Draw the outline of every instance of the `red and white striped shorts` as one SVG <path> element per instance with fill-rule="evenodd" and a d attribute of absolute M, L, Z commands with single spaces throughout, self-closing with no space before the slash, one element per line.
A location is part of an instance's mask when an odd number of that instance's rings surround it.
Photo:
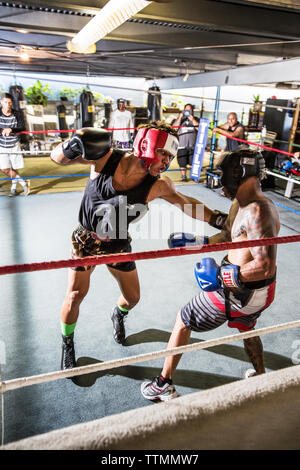
<path fill-rule="evenodd" d="M 181 309 L 181 318 L 186 327 L 197 332 L 213 330 L 227 321 L 230 328 L 236 328 L 242 331 L 247 331 L 253 329 L 260 314 L 264 310 L 273 302 L 275 294 L 276 281 L 272 281 L 269 285 L 256 289 L 243 288 L 236 294 L 230 293 L 230 319 L 226 317 L 225 304 L 225 297 L 224 290 L 209 292 L 202 291 L 189 302 Z"/>

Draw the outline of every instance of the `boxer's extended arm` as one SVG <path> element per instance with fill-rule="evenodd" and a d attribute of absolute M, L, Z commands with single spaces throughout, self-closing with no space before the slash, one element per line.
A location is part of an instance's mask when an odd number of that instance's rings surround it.
<path fill-rule="evenodd" d="M 157 181 L 153 186 L 151 190 L 149 196 L 152 198 L 148 201 L 158 198 L 161 198 L 176 206 L 182 210 L 186 214 L 193 218 L 200 220 L 204 220 L 205 222 L 209 222 L 213 214 L 213 211 L 207 207 L 201 202 L 195 199 L 180 193 L 176 191 L 175 187 L 172 181 L 167 177 L 164 178 Z"/>
<path fill-rule="evenodd" d="M 218 233 L 210 237 L 209 238 L 209 242 L 210 244 L 217 243 L 228 242 L 232 241 L 231 234 L 231 229 L 239 208 L 239 205 L 237 200 L 235 199 L 232 204 L 230 208 L 228 216 L 223 226 L 222 230 Z"/>
<path fill-rule="evenodd" d="M 268 201 L 257 201 L 250 204 L 244 213 L 244 217 L 239 228 L 240 234 L 246 233 L 248 240 L 252 240 L 277 236 L 279 229 L 279 225 L 278 216 L 276 211 Z M 275 275 L 276 269 L 276 245 L 271 246 L 258 246 L 250 248 L 250 251 L 253 258 L 254 259 L 240 266 L 240 282 L 249 282 L 267 279 Z M 235 239 L 240 235 L 239 234 L 233 234 Z"/>

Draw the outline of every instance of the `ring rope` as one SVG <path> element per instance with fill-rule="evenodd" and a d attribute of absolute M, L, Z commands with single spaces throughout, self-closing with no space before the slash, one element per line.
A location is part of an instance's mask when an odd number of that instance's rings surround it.
<path fill-rule="evenodd" d="M 227 135 L 220 131 L 218 131 L 218 133 L 230 139 L 231 139 L 244 143 L 256 146 L 272 151 L 294 157 L 294 154 L 289 152 L 284 151 L 276 148 L 267 146 L 260 144 L 231 136 L 227 136 Z M 22 131 L 16 134 L 41 134 L 69 132 L 75 132 L 78 130 L 76 129 L 70 129 L 68 130 L 52 130 L 30 131 Z M 135 127 L 130 127 L 126 128 L 104 128 L 102 129 L 110 131 L 117 130 L 136 130 L 139 128 Z M 173 128 L 183 128 L 186 126 L 170 126 Z M 19 153 L 24 153 L 26 152 L 16 152 Z M 26 153 L 31 153 L 32 152 L 28 152 Z M 194 126 L 192 127 L 196 127 L 198 126 Z"/>
<path fill-rule="evenodd" d="M 25 180 L 32 179 L 54 178 L 60 178 L 77 177 L 81 177 L 90 176 L 90 173 L 86 173 L 82 174 L 78 174 L 62 175 L 51 175 L 31 176 L 27 176 L 11 178 L 0 178 L 0 182 L 3 181 L 14 180 L 16 180 L 27 179 Z"/>
<path fill-rule="evenodd" d="M 283 208 L 284 209 L 294 213 L 300 215 L 300 211 L 298 211 L 289 207 L 286 206 L 275 201 L 272 202 L 279 207 Z"/>
<path fill-rule="evenodd" d="M 89 87 L 94 86 L 100 88 L 108 88 L 120 90 L 124 90 L 128 92 L 132 91 L 154 95 L 165 95 L 174 96 L 174 92 L 167 92 L 162 90 L 158 91 L 133 88 L 124 87 L 102 84 L 89 82 Z M 242 101 L 232 100 L 221 98 L 216 98 L 184 94 L 179 94 L 183 97 L 191 98 L 195 98 L 201 100 L 215 101 L 231 103 L 236 103 L 246 105 L 253 106 L 253 102 L 246 102 Z M 264 103 L 263 102 L 263 106 L 267 108 L 272 108 L 289 110 L 294 111 L 297 109 L 294 107 L 281 106 Z M 16 75 L 16 73 L 14 76 L 20 79 L 26 79 L 31 78 L 35 80 L 37 77 L 24 76 L 20 74 Z M 54 82 L 66 83 L 65 80 L 53 79 L 47 77 L 47 81 Z M 77 84 L 82 86 L 83 82 L 72 81 L 71 83 L 75 85 Z M 11 73 L 8 74 L 4 73 L 0 73 L 0 76 L 11 77 Z M 299 40 L 295 40 L 295 42 L 299 42 Z M 287 42 L 293 42 L 292 40 Z"/>
<path fill-rule="evenodd" d="M 292 153 L 288 152 L 271 147 L 270 147 L 260 144 L 252 142 L 242 139 L 231 136 L 228 136 L 223 133 L 218 131 L 218 133 L 230 139 L 244 143 L 254 145 L 271 151 L 275 151 L 275 152 L 284 154 L 292 157 L 295 155 Z"/>
<path fill-rule="evenodd" d="M 106 370 L 125 366 L 136 363 L 144 362 L 165 357 L 207 348 L 223 344 L 241 340 L 278 331 L 286 330 L 291 328 L 300 327 L 300 320 L 285 323 L 262 328 L 257 330 L 237 334 L 195 343 L 191 345 L 187 345 L 133 356 L 84 366 L 77 367 L 72 369 L 58 371 L 26 377 L 14 379 L 2 382 L 0 390 L 2 394 L 8 391 L 19 389 L 24 387 L 76 376 L 88 374 Z"/>
<path fill-rule="evenodd" d="M 89 177 L 91 173 L 84 173 L 82 174 L 77 174 L 63 175 L 65 174 L 57 175 L 51 175 L 31 176 L 23 176 L 7 178 L 0 178 L 0 182 L 4 181 L 19 180 L 24 179 L 29 180 L 33 179 L 54 178 L 59 178 L 78 177 Z M 165 171 L 169 172 L 179 172 L 180 168 L 176 169 L 169 169 Z"/>
<path fill-rule="evenodd" d="M 4 266 L 0 266 L 0 275 L 20 273 L 55 269 L 89 265 L 94 266 L 102 264 L 109 264 L 119 262 L 123 262 L 150 259 L 187 255 L 217 251 L 224 251 L 230 249 L 236 249 L 253 247 L 258 246 L 268 246 L 278 244 L 283 244 L 296 242 L 300 242 L 300 235 L 290 235 L 292 236 L 272 237 L 262 239 L 248 240 L 237 242 L 230 242 L 216 243 L 202 246 L 192 246 L 158 250 L 130 253 L 119 253 L 102 255 L 73 259 L 54 261 L 32 263 L 18 264 Z"/>
<path fill-rule="evenodd" d="M 43 134 L 62 133 L 71 133 L 75 132 L 80 129 L 66 129 L 62 130 L 56 129 L 52 129 L 54 130 L 45 130 L 25 131 L 21 131 L 15 134 Z M 108 131 L 123 130 L 136 130 L 139 128 L 137 127 L 128 127 L 124 128 L 101 128 Z M 172 126 L 170 127 L 177 128 L 183 128 L 187 126 Z M 191 125 L 190 127 L 199 127 L 197 126 Z"/>

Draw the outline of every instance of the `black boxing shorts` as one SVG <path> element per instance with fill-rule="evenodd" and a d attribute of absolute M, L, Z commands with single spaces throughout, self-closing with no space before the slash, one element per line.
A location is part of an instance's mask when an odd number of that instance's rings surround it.
<path fill-rule="evenodd" d="M 90 256 L 97 256 L 115 253 L 128 253 L 132 252 L 131 243 L 130 245 L 131 239 L 129 236 L 126 240 L 115 240 L 103 241 L 98 238 L 97 234 L 86 229 L 80 225 L 72 232 L 72 241 L 71 258 L 74 259 Z M 107 264 L 110 267 L 123 272 L 129 272 L 135 270 L 136 266 L 135 262 L 129 261 L 127 262 L 122 262 Z M 88 271 L 96 266 L 78 266 L 71 268 L 75 271 Z"/>

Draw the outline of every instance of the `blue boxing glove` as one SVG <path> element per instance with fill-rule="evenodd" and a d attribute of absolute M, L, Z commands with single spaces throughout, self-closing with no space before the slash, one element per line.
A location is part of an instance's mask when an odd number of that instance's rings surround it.
<path fill-rule="evenodd" d="M 206 236 L 196 236 L 192 234 L 183 232 L 176 232 L 171 234 L 168 240 L 168 244 L 169 248 L 173 248 L 189 246 L 202 246 L 208 244 L 209 244 L 209 238 Z"/>
<path fill-rule="evenodd" d="M 219 290 L 225 288 L 242 288 L 243 284 L 240 282 L 239 277 L 240 267 L 236 265 L 231 264 L 220 267 L 213 258 L 203 258 L 201 262 L 196 264 L 195 269 L 195 276 L 198 283 L 201 289 L 208 292 Z"/>
<path fill-rule="evenodd" d="M 216 262 L 213 258 L 203 258 L 200 263 L 197 263 L 195 267 L 195 276 L 198 283 L 201 289 L 208 292 L 218 290 L 222 288 L 222 282 L 220 276 L 220 268 Z"/>

